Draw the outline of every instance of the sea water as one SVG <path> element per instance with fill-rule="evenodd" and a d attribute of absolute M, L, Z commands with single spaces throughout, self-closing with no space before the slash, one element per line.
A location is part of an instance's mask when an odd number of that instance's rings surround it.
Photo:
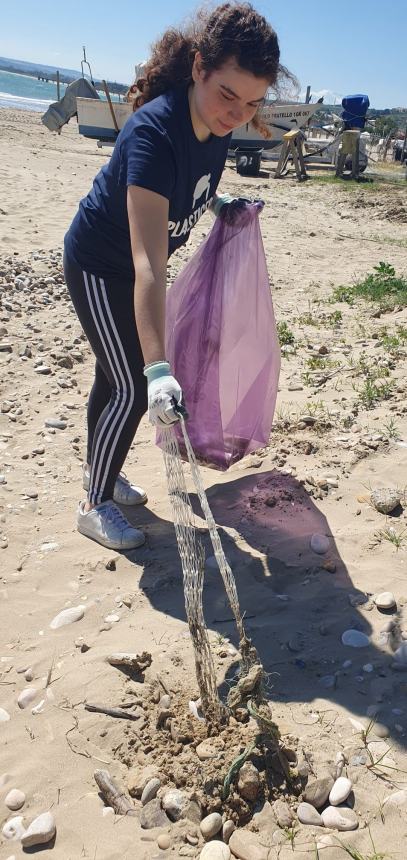
<path fill-rule="evenodd" d="M 16 109 L 35 111 L 44 113 L 52 102 L 57 101 L 57 84 L 51 81 L 48 82 L 39 80 L 37 78 L 0 70 L 0 107 L 6 107 Z M 60 99 L 65 94 L 66 85 L 60 83 Z M 118 95 L 111 94 L 112 101 L 118 101 Z M 100 97 L 104 99 L 104 93 L 99 93 Z"/>

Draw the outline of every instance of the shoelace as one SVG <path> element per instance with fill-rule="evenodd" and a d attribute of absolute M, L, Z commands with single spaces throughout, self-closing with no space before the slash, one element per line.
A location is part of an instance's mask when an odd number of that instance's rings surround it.
<path fill-rule="evenodd" d="M 111 505 L 106 510 L 107 516 L 107 520 L 114 525 L 120 527 L 120 529 L 129 528 L 129 524 L 118 507 Z"/>

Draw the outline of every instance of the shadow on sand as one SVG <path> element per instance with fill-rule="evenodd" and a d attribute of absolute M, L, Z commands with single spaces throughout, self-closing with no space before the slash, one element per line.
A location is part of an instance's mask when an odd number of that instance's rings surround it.
<path fill-rule="evenodd" d="M 355 588 L 344 563 L 340 557 L 326 519 L 296 479 L 273 470 L 238 477 L 233 473 L 207 489 L 208 500 L 218 526 L 224 550 L 234 573 L 246 628 L 270 677 L 270 699 L 276 702 L 307 703 L 323 699 L 333 707 L 340 704 L 351 713 L 365 717 L 368 706 L 378 703 L 380 717 L 401 744 L 406 744 L 393 725 L 401 720 L 391 712 L 394 708 L 404 709 L 407 692 L 407 675 L 393 670 L 393 652 L 402 641 L 396 613 L 379 612 L 367 595 Z M 172 523 L 156 517 L 146 509 L 134 517 L 148 534 L 148 547 L 134 559 L 145 567 L 139 584 L 156 610 L 185 621 L 181 567 Z M 234 623 L 218 568 L 209 561 L 213 552 L 207 532 L 203 535 L 207 556 L 204 596 L 204 612 L 208 627 L 228 637 L 237 646 Z M 369 647 L 355 648 L 342 645 L 341 634 L 348 629 L 360 630 L 370 638 Z M 327 535 L 332 546 L 325 556 L 318 555 L 309 548 L 312 533 Z M 380 630 L 391 620 L 395 622 L 394 632 L 380 634 Z M 190 495 L 199 523 L 200 509 L 198 498 Z M 166 553 L 163 565 L 163 547 Z"/>

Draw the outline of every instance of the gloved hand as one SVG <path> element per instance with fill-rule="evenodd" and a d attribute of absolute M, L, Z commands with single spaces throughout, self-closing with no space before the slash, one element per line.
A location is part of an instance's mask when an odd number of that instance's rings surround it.
<path fill-rule="evenodd" d="M 176 406 L 180 405 L 182 409 L 182 391 L 178 382 L 171 374 L 169 363 L 165 361 L 158 361 L 146 366 L 143 371 L 148 380 L 148 415 L 150 423 L 156 426 L 167 426 L 177 422 L 180 418 L 176 411 Z"/>
<path fill-rule="evenodd" d="M 220 218 L 229 224 L 233 224 L 238 216 L 247 204 L 255 203 L 260 204 L 262 209 L 264 206 L 264 201 L 258 200 L 252 200 L 242 197 L 233 197 L 227 194 L 217 196 L 212 208 L 212 210 L 215 216 Z"/>

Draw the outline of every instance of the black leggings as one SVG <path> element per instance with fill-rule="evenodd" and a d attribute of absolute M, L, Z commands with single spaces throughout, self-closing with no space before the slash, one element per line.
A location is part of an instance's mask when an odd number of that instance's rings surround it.
<path fill-rule="evenodd" d="M 95 379 L 89 396 L 87 416 L 88 426 L 87 461 L 90 466 L 90 484 L 88 496 L 91 503 L 98 504 L 113 497 L 114 484 L 125 460 L 140 421 L 147 409 L 147 381 L 143 374 L 144 363 L 136 326 L 134 307 L 134 282 L 116 279 L 105 279 L 84 271 L 64 255 L 65 279 L 78 317 L 96 358 Z"/>

